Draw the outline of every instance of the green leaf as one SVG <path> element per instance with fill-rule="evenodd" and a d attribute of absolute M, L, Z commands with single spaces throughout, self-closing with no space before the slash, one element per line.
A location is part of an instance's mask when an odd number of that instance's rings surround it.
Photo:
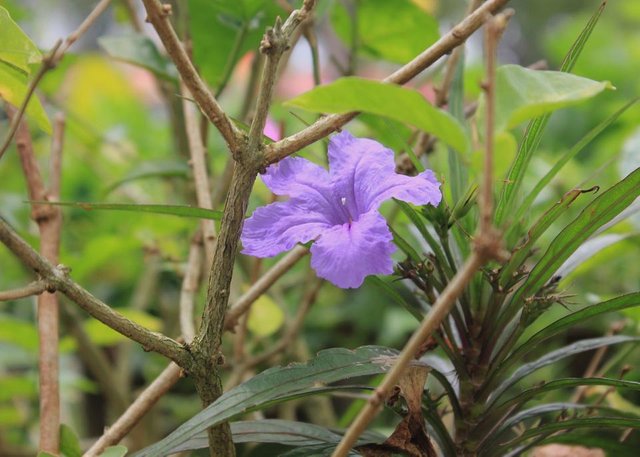
<path fill-rule="evenodd" d="M 6 9 L 0 6 L 0 62 L 11 66 L 27 75 L 31 72 L 30 64 L 39 63 L 42 57 L 38 48 L 31 40 L 13 20 Z"/>
<path fill-rule="evenodd" d="M 0 314 L 0 342 L 6 343 L 17 346 L 32 352 L 36 352 L 38 348 L 38 341 L 39 337 L 36 329 L 35 324 L 9 316 L 4 314 Z"/>
<path fill-rule="evenodd" d="M 113 346 L 121 342 L 128 341 L 126 337 L 112 329 L 96 319 L 87 319 L 84 324 L 84 328 L 88 335 L 95 344 L 102 347 L 107 346 Z M 123 316 L 131 320 L 152 331 L 160 331 L 162 327 L 162 321 L 158 318 L 151 315 L 143 311 L 130 308 L 123 308 L 118 310 Z"/>
<path fill-rule="evenodd" d="M 398 352 L 388 348 L 372 346 L 364 346 L 353 351 L 345 349 L 332 349 L 321 351 L 316 358 L 305 364 L 295 364 L 284 367 L 277 367 L 269 369 L 233 389 L 226 392 L 216 401 L 181 426 L 161 441 L 137 453 L 137 457 L 166 455 L 208 428 L 270 405 L 328 390 L 334 390 L 340 387 L 323 387 L 327 384 L 350 378 L 384 373 L 390 368 Z"/>
<path fill-rule="evenodd" d="M 591 448 L 598 448 L 604 450 L 607 456 L 624 457 L 637 457 L 637 448 L 619 440 L 620 434 L 615 434 L 607 435 L 603 433 L 583 432 L 569 432 L 571 433 L 556 434 L 544 440 L 539 444 L 550 444 L 555 443 L 569 445 L 576 445 Z"/>
<path fill-rule="evenodd" d="M 546 114 L 532 120 L 527 127 L 515 160 L 512 165 L 497 203 L 495 216 L 496 224 L 501 225 L 510 212 L 522 183 L 524 176 L 534 152 L 538 146 L 551 114 Z M 603 2 L 599 8 L 589 20 L 569 50 L 562 63 L 560 71 L 565 72 L 571 72 L 576 62 L 601 15 L 606 3 Z"/>
<path fill-rule="evenodd" d="M 29 82 L 28 76 L 10 65 L 0 62 L 0 97 L 15 107 L 20 107 L 27 95 Z M 37 123 L 40 128 L 47 133 L 51 133 L 51 125 L 44 109 L 42 106 L 38 97 L 35 95 L 30 99 L 26 109 L 26 114 Z"/>
<path fill-rule="evenodd" d="M 533 295 L 551 278 L 558 269 L 583 242 L 600 227 L 612 219 L 630 205 L 640 193 L 640 167 L 595 199 L 564 229 L 558 235 L 553 241 L 545 253 L 535 266 L 524 283 L 515 294 L 509 306 L 507 317 L 513 314 L 522 299 Z"/>
<path fill-rule="evenodd" d="M 500 286 L 505 287 L 511 282 L 513 273 L 525 262 L 535 244 L 538 240 L 558 217 L 565 213 L 567 208 L 582 194 L 586 192 L 579 189 L 575 189 L 566 193 L 560 201 L 556 203 L 540 217 L 528 232 L 526 237 L 514 250 L 508 261 L 501 270 L 500 277 Z"/>
<path fill-rule="evenodd" d="M 37 384 L 36 380 L 27 376 L 7 375 L 3 374 L 0 378 L 0 402 L 4 402 L 19 398 L 21 397 L 29 399 L 36 399 L 38 392 Z"/>
<path fill-rule="evenodd" d="M 414 3 L 410 0 L 368 0 L 366 1 L 351 2 L 355 10 L 355 22 L 342 2 L 335 2 L 335 6 L 332 12 L 331 19 L 334 30 L 347 47 L 351 47 L 354 36 L 358 50 L 363 52 L 370 56 L 402 64 L 407 62 L 419 54 L 439 38 L 437 21 Z"/>
<path fill-rule="evenodd" d="M 456 119 L 445 111 L 436 108 L 429 103 L 418 91 L 392 84 L 369 80 L 356 77 L 345 77 L 328 84 L 317 87 L 286 102 L 284 104 L 313 112 L 331 113 L 365 112 L 383 116 L 412 125 L 420 129 L 433 134 L 458 151 L 465 152 L 469 151 L 469 140 L 464 129 Z"/>
<path fill-rule="evenodd" d="M 604 130 L 608 127 L 624 113 L 629 108 L 635 104 L 640 99 L 636 98 L 625 105 L 609 117 L 600 123 L 590 131 L 579 141 L 574 146 L 564 153 L 558 161 L 554 165 L 526 196 L 523 202 L 517 210 L 513 220 L 519 220 L 531 207 L 536 198 L 539 194 L 551 181 L 565 165 L 589 144 Z"/>
<path fill-rule="evenodd" d="M 638 235 L 637 231 L 636 233 L 631 233 L 619 234 L 615 233 L 607 234 L 595 237 L 588 240 L 583 244 L 559 267 L 554 276 L 565 278 L 569 275 L 582 264 L 588 261 L 595 256 L 601 251 L 619 242 Z"/>
<path fill-rule="evenodd" d="M 89 203 L 91 202 L 59 202 L 29 201 L 29 203 L 40 204 L 46 204 L 78 208 L 89 211 L 96 210 L 109 210 L 135 212 L 140 212 L 169 215 L 183 217 L 205 219 L 220 220 L 223 212 L 197 207 L 174 205 L 146 204 Z"/>
<path fill-rule="evenodd" d="M 594 305 L 588 306 L 576 312 L 569 314 L 547 326 L 533 335 L 526 341 L 519 345 L 495 371 L 496 374 L 502 372 L 512 365 L 516 361 L 533 350 L 540 347 L 541 343 L 572 328 L 585 321 L 594 317 L 640 305 L 640 292 L 633 293 L 621 296 Z"/>
<path fill-rule="evenodd" d="M 405 240 L 393 227 L 389 226 L 390 231 L 393 235 L 393 242 L 410 258 L 415 262 L 419 262 L 422 260 L 420 254 L 412 247 L 410 243 Z"/>
<path fill-rule="evenodd" d="M 524 121 L 559 109 L 577 104 L 598 94 L 604 90 L 613 88 L 609 82 L 600 82 L 558 71 L 547 71 L 533 70 L 517 65 L 505 65 L 498 68 L 496 74 L 496 99 L 495 130 L 498 132 L 516 127 Z M 478 107 L 479 113 L 483 113 L 482 108 Z"/>
<path fill-rule="evenodd" d="M 72 429 L 68 426 L 64 424 L 61 424 L 60 429 L 60 451 L 63 457 L 82 457 L 82 452 L 78 438 Z"/>
<path fill-rule="evenodd" d="M 111 446 L 105 449 L 100 455 L 100 457 L 123 457 L 125 456 L 127 452 L 127 448 L 124 446 L 118 445 L 120 446 Z"/>
<path fill-rule="evenodd" d="M 496 388 L 491 394 L 489 402 L 493 403 L 508 389 L 533 372 L 543 367 L 573 355 L 606 346 L 623 343 L 639 341 L 640 337 L 634 337 L 622 335 L 596 338 L 582 340 L 550 352 L 532 362 L 524 364 L 519 368 L 507 379 Z"/>
<path fill-rule="evenodd" d="M 59 457 L 47 452 L 41 451 L 39 453 L 38 451 L 37 457 Z"/>
<path fill-rule="evenodd" d="M 104 191 L 104 195 L 106 195 L 124 184 L 139 180 L 157 178 L 176 177 L 187 178 L 190 174 L 190 169 L 187 164 L 181 161 L 174 161 L 168 162 L 164 161 L 162 162 L 144 162 L 132 170 L 123 178 L 109 185 Z"/>
<path fill-rule="evenodd" d="M 178 75 L 175 67 L 171 61 L 160 53 L 151 39 L 144 35 L 132 33 L 133 34 L 114 36 L 103 36 L 98 39 L 99 45 L 113 58 L 147 69 L 159 77 L 166 80 L 177 82 Z"/>

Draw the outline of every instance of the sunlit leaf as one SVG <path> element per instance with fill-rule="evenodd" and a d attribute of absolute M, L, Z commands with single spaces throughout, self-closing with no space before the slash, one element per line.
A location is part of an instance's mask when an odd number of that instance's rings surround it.
<path fill-rule="evenodd" d="M 13 67 L 0 62 L 0 97 L 15 107 L 20 107 L 26 98 L 29 84 L 28 77 Z M 31 98 L 27 106 L 26 111 L 27 116 L 37 123 L 38 127 L 48 133 L 51 133 L 51 125 L 46 113 L 40 102 L 38 97 L 34 94 Z"/>
<path fill-rule="evenodd" d="M 353 351 L 344 349 L 332 349 L 321 351 L 316 358 L 305 364 L 297 364 L 269 369 L 239 386 L 224 393 L 220 398 L 159 442 L 137 453 L 136 457 L 161 456 L 171 453 L 176 448 L 210 427 L 267 406 L 308 395 L 335 389 L 340 387 L 324 387 L 330 383 L 350 378 L 377 374 L 385 372 L 390 368 L 397 354 L 395 350 L 383 347 L 365 346 Z"/>
<path fill-rule="evenodd" d="M 30 64 L 39 63 L 42 57 L 38 48 L 31 40 L 13 20 L 6 9 L 0 6 L 0 62 L 14 67 L 29 75 L 31 71 Z"/>
<path fill-rule="evenodd" d="M 82 452 L 78 438 L 75 433 L 70 427 L 63 423 L 60 427 L 60 451 L 63 457 L 82 457 Z"/>
<path fill-rule="evenodd" d="M 87 319 L 84 324 L 84 328 L 90 339 L 97 345 L 102 347 L 107 346 L 113 346 L 121 342 L 128 341 L 126 337 L 95 319 Z M 135 322 L 152 331 L 159 331 L 162 326 L 161 320 L 142 311 L 129 308 L 123 308 L 118 310 L 123 316 Z M 63 342 L 70 345 L 72 344 L 65 338 Z"/>
<path fill-rule="evenodd" d="M 247 326 L 252 333 L 258 336 L 264 337 L 269 336 L 277 332 L 284 322 L 284 314 L 280 307 L 267 295 L 262 294 L 254 303 L 248 316 Z"/>
<path fill-rule="evenodd" d="M 436 108 L 429 103 L 420 93 L 415 90 L 391 84 L 354 77 L 345 77 L 328 84 L 317 87 L 285 103 L 287 105 L 314 112 L 327 113 L 346 113 L 354 111 L 360 111 L 379 115 L 412 125 L 437 136 L 445 143 L 459 151 L 466 152 L 469 147 L 469 141 L 465 131 L 459 122 L 447 112 Z"/>
<path fill-rule="evenodd" d="M 343 2 L 335 2 L 331 20 L 335 31 L 349 49 L 352 45 L 352 41 L 355 37 L 357 49 L 370 56 L 400 63 L 406 63 L 420 53 L 439 38 L 438 27 L 436 20 L 410 0 L 366 0 L 368 1 L 349 2 L 353 7 L 355 15 L 355 22 Z"/>
<path fill-rule="evenodd" d="M 147 36 L 139 34 L 127 34 L 129 35 L 109 36 L 103 36 L 98 39 L 99 45 L 113 58 L 145 68 L 161 78 L 172 81 L 177 81 L 177 71 L 171 61 L 160 53 L 154 43 Z"/>

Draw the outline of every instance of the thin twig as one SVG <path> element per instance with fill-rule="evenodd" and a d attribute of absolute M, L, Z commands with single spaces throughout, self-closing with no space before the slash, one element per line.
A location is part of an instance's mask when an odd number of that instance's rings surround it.
<path fill-rule="evenodd" d="M 28 104 L 34 94 L 37 87 L 46 73 L 56 67 L 66 52 L 71 46 L 75 42 L 94 24 L 97 19 L 107 8 L 111 0 L 101 0 L 85 19 L 78 28 L 67 37 L 63 42 L 60 40 L 54 45 L 49 53 L 42 59 L 42 63 L 40 68 L 29 84 L 25 98 L 19 108 L 17 114 L 13 119 L 6 137 L 0 149 L 0 158 L 1 158 L 11 142 L 21 120 L 26 110 Z"/>
<path fill-rule="evenodd" d="M 184 82 L 181 82 L 181 88 L 183 96 L 183 107 L 185 126 L 188 141 L 191 160 L 190 161 L 193 171 L 197 202 L 199 207 L 209 209 L 213 209 L 212 195 L 207 169 L 207 152 L 202 140 L 198 123 L 198 116 L 192 103 L 188 101 L 191 95 Z M 201 224 L 207 262 L 209 266 L 212 262 L 212 257 L 215 246 L 215 240 L 216 234 L 214 221 L 210 219 L 202 219 Z"/>
<path fill-rule="evenodd" d="M 181 43 L 170 21 L 171 5 L 163 4 L 157 0 L 142 0 L 148 15 L 148 20 L 153 25 L 167 52 L 179 72 L 182 79 L 202 111 L 221 133 L 234 157 L 239 152 L 241 133 L 231 121 L 198 73 Z"/>
<path fill-rule="evenodd" d="M 24 287 L 10 290 L 6 291 L 0 291 L 0 301 L 8 301 L 20 299 L 42 294 L 43 292 L 48 291 L 52 291 L 54 290 L 52 286 L 48 281 L 43 280 L 39 280 L 31 283 Z"/>
<path fill-rule="evenodd" d="M 450 52 L 462 43 L 486 21 L 486 15 L 496 11 L 510 0 L 489 0 L 462 21 L 430 47 L 410 62 L 386 78 L 384 82 L 399 84 L 404 84 L 426 69 L 444 55 Z M 310 126 L 295 134 L 265 147 L 265 165 L 277 162 L 285 157 L 294 153 L 335 131 L 355 117 L 359 113 L 353 113 L 330 115 L 320 119 Z"/>
<path fill-rule="evenodd" d="M 179 311 L 179 316 L 181 333 L 186 343 L 190 343 L 195 336 L 194 315 L 194 309 L 195 295 L 198 290 L 200 282 L 200 273 L 202 269 L 202 247 L 203 249 L 201 233 L 196 233 L 191 242 L 189 253 L 182 284 L 180 296 Z"/>
<path fill-rule="evenodd" d="M 248 311 L 252 304 L 284 274 L 289 270 L 302 258 L 310 251 L 305 246 L 297 246 L 283 257 L 256 281 L 247 292 L 242 295 L 228 311 L 225 319 L 224 328 L 231 331 L 237 324 L 239 318 Z"/>
<path fill-rule="evenodd" d="M 190 368 L 193 361 L 189 353 L 182 345 L 170 338 L 159 333 L 153 332 L 128 319 L 91 294 L 72 280 L 68 275 L 69 270 L 63 266 L 56 267 L 39 254 L 16 233 L 4 219 L 0 217 L 0 241 L 26 266 L 31 269 L 43 279 L 51 281 L 56 290 L 64 294 L 91 315 L 109 327 L 142 345 L 145 350 L 157 352 L 174 361 L 186 369 Z"/>

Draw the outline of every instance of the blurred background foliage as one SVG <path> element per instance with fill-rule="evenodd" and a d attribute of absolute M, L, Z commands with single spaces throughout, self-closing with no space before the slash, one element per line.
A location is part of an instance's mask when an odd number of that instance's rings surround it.
<path fill-rule="evenodd" d="M 177 95 L 175 69 L 157 49 L 156 37 L 137 2 L 117 1 L 40 86 L 39 95 L 49 115 L 61 110 L 67 115 L 62 192 L 63 201 L 195 204 L 184 134 L 171 110 L 182 101 Z M 139 213 L 106 212 L 64 208 L 61 260 L 80 284 L 124 314 L 154 330 L 177 337 L 177 303 L 189 241 L 197 227 L 197 220 Z M 463 16 L 465 1 L 422 0 L 385 2 L 385 9 L 363 7 L 357 19 L 359 52 L 352 54 L 353 19 L 343 1 L 321 1 L 318 14 L 319 76 L 326 83 L 343 74 L 382 77 L 425 47 Z M 640 79 L 633 65 L 640 60 L 640 2 L 610 2 L 574 72 L 594 80 L 608 80 L 616 87 L 581 105 L 556 112 L 526 177 L 525 190 L 531 189 L 564 151 L 640 92 Z M 230 114 L 240 120 L 247 119 L 247 92 L 256 48 L 265 26 L 284 13 L 280 2 L 253 0 L 222 2 L 189 0 L 186 8 L 177 4 L 177 29 L 193 38 L 193 59 Z M 121 411 L 121 406 L 104 401 L 104 392 L 83 361 L 69 328 L 80 324 L 114 364 L 117 378 L 129 397 L 151 381 L 166 365 L 161 357 L 149 353 L 81 313 L 75 311 L 63 320 L 61 347 L 63 418 L 82 438 L 96 437 Z M 359 290 L 341 290 L 324 283 L 298 337 L 276 361 L 305 360 L 322 348 L 379 344 L 400 347 L 417 324 L 411 315 L 387 296 L 370 280 Z M 37 432 L 37 397 L 35 300 L 29 299 L 0 303 L 0 448 L 33 450 Z M 517 11 L 499 48 L 501 63 L 531 64 L 542 59 L 550 69 L 558 68 L 563 56 L 599 2 L 578 0 L 560 2 L 515 0 L 510 5 Z M 640 106 L 634 106 L 580 153 L 536 200 L 538 213 L 573 188 L 608 187 L 640 165 Z M 595 254 L 563 281 L 563 287 L 581 303 L 593 303 L 640 287 L 639 239 L 640 221 L 636 216 L 612 230 L 625 238 Z M 255 304 L 248 323 L 249 335 L 244 350 L 251 355 L 273 345 L 297 309 L 314 276 L 305 258 Z M 94 5 L 87 0 L 0 0 L 2 5 L 44 52 L 59 38 L 70 33 Z M 295 112 L 279 103 L 314 87 L 309 45 L 300 39 L 283 73 L 272 114 L 282 133 L 290 135 L 314 119 L 309 113 Z M 165 396 L 134 434 L 132 448 L 162 436 L 200 409 L 189 380 L 185 379 Z M 11 148 L 0 163 L 0 208 L 2 215 L 31 242 L 37 245 L 37 231 L 31 218 L 17 153 Z M 303 417 L 317 424 L 347 424 L 355 411 L 337 399 L 335 409 L 322 399 L 280 406 L 279 417 Z M 354 133 L 375 138 L 399 151 L 406 148 L 407 126 L 365 115 L 349 127 Z M 482 76 L 481 41 L 477 35 L 468 44 L 465 90 L 469 101 L 477 97 Z M 0 290 L 21 287 L 32 277 L 6 249 L 0 249 Z M 275 260 L 238 259 L 232 301 Z M 626 319 L 630 326 L 640 325 L 640 310 L 631 310 L 570 331 L 565 340 L 605 333 L 613 320 Z M 217 131 L 208 133 L 208 148 L 214 187 L 222 180 L 227 155 Z M 550 366 L 536 375 L 540 380 L 553 378 L 557 370 L 580 377 L 589 354 L 567 366 Z M 441 63 L 410 84 L 432 99 Z M 640 381 L 639 355 L 637 351 L 611 358 L 611 364 L 631 366 L 627 379 Z M 448 179 L 446 149 L 438 144 L 427 160 L 439 177 Z M 515 151 L 515 142 L 497 150 L 497 180 L 503 179 Z M 31 122 L 36 150 L 46 166 L 50 137 Z M 411 236 L 404 217 L 391 206 L 385 207 L 392 226 Z M 249 210 L 272 200 L 268 190 L 258 181 Z M 321 142 L 308 148 L 303 154 L 322 163 L 325 145 Z M 573 205 L 556 223 L 561 227 L 574 218 L 583 205 Z M 567 312 L 556 304 L 539 325 Z M 629 396 L 627 408 L 637 408 L 638 397 Z M 226 353 L 232 354 L 233 338 L 227 337 Z M 0 121 L 3 137 L 9 123 L 5 116 Z M 202 306 L 206 288 L 201 288 L 197 305 Z M 129 5 L 133 3 L 138 25 L 131 18 Z M 126 62 L 144 60 L 146 69 Z M 558 230 L 550 230 L 544 237 L 551 240 Z M 478 171 L 479 161 L 469 164 Z"/>

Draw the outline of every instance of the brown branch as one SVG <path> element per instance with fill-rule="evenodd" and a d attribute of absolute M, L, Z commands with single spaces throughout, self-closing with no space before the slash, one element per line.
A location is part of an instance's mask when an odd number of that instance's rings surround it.
<path fill-rule="evenodd" d="M 196 233 L 191 243 L 186 267 L 181 288 L 179 308 L 179 316 L 181 333 L 186 342 L 190 343 L 195 336 L 194 317 L 194 309 L 195 295 L 199 287 L 200 281 L 200 273 L 202 269 L 202 238 L 200 233 Z"/>
<path fill-rule="evenodd" d="M 202 111 L 220 132 L 227 144 L 229 149 L 235 157 L 240 149 L 240 139 L 242 135 L 228 117 L 196 70 L 170 22 L 171 5 L 163 4 L 158 0 L 142 0 L 148 15 L 148 20 L 154 27 L 168 54 L 178 70 L 182 79 Z"/>
<path fill-rule="evenodd" d="M 193 171 L 197 202 L 199 207 L 209 209 L 213 209 L 213 204 L 210 184 L 207 169 L 207 153 L 206 148 L 203 142 L 198 123 L 198 117 L 192 103 L 187 100 L 191 95 L 186 85 L 182 81 L 181 86 L 183 97 L 183 107 L 185 126 L 188 141 L 191 160 L 190 161 Z M 212 262 L 212 257 L 215 246 L 215 240 L 216 234 L 214 221 L 210 219 L 202 219 L 201 224 L 207 262 L 209 266 Z"/>
<path fill-rule="evenodd" d="M 284 274 L 288 271 L 302 258 L 310 251 L 306 247 L 299 245 L 284 256 L 253 284 L 249 290 L 241 296 L 229 310 L 225 318 L 224 328 L 227 330 L 233 330 L 238 323 L 238 319 L 248 311 L 253 303 L 267 290 Z"/>
<path fill-rule="evenodd" d="M 468 16 L 430 47 L 410 62 L 383 80 L 385 82 L 399 84 L 404 84 L 426 69 L 440 58 L 460 45 L 487 20 L 487 13 L 493 13 L 506 4 L 509 0 L 489 0 Z M 265 147 L 265 165 L 277 162 L 285 157 L 294 153 L 337 130 L 359 114 L 353 111 L 352 113 L 330 115 L 320 119 L 310 126 L 297 133 Z"/>
<path fill-rule="evenodd" d="M 0 218 L 0 241 L 26 266 L 31 269 L 42 278 L 51 282 L 57 291 L 61 292 L 95 318 L 116 331 L 142 345 L 145 350 L 157 352 L 174 361 L 186 369 L 190 367 L 193 361 L 187 350 L 183 346 L 172 339 L 156 332 L 152 332 L 140 325 L 126 318 L 77 284 L 68 275 L 68 269 L 63 266 L 56 267 L 39 254 L 20 237 L 9 225 L 4 219 Z"/>
<path fill-rule="evenodd" d="M 11 142 L 29 102 L 33 96 L 38 85 L 46 73 L 56 67 L 66 52 L 74 42 L 78 40 L 93 24 L 97 19 L 107 8 L 111 0 L 101 0 L 85 19 L 78 28 L 67 37 L 64 41 L 58 40 L 51 50 L 42 60 L 42 64 L 40 68 L 29 84 L 25 98 L 19 108 L 17 114 L 13 119 L 6 137 L 0 149 L 0 158 L 1 158 Z"/>
<path fill-rule="evenodd" d="M 51 284 L 47 281 L 42 280 L 38 280 L 31 283 L 24 287 L 10 290 L 6 291 L 0 291 L 0 301 L 8 301 L 20 299 L 42 294 L 43 292 L 47 291 L 54 290 Z"/>

